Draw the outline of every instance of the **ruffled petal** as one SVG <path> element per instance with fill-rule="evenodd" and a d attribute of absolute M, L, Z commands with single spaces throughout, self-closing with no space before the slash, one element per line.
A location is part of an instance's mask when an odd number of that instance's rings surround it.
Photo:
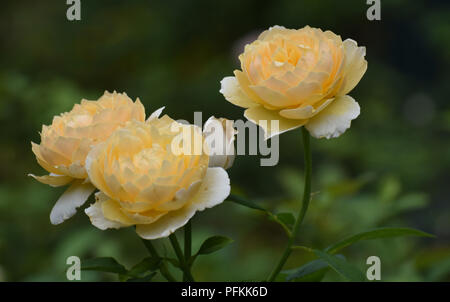
<path fill-rule="evenodd" d="M 296 104 L 292 99 L 285 95 L 277 91 L 265 86 L 259 85 L 252 85 L 248 87 L 253 90 L 264 102 L 264 103 L 269 105 L 272 108 L 280 108 L 288 106 L 291 106 Z"/>
<path fill-rule="evenodd" d="M 73 179 L 72 177 L 64 175 L 59 175 L 51 173 L 52 174 L 41 176 L 36 176 L 33 174 L 28 174 L 28 176 L 30 176 L 42 183 L 55 187 L 63 186 L 69 184 Z"/>
<path fill-rule="evenodd" d="M 313 137 L 320 138 L 324 137 L 328 139 L 338 137 L 350 127 L 351 121 L 357 117 L 360 113 L 360 108 L 358 103 L 350 96 L 346 95 L 347 96 L 336 97 L 334 101 L 318 114 L 310 119 L 305 126 Z"/>
<path fill-rule="evenodd" d="M 89 206 L 89 207 L 85 209 L 85 213 L 88 215 L 91 222 L 94 226 L 102 230 L 104 230 L 112 228 L 116 229 L 127 226 L 127 225 L 121 223 L 117 221 L 113 221 L 106 218 L 105 217 L 103 213 L 102 206 L 105 200 L 104 200 L 98 196 L 101 196 L 98 194 L 103 194 L 106 199 L 108 197 L 99 191 L 96 195 L 97 199 L 97 201 Z"/>
<path fill-rule="evenodd" d="M 169 212 L 165 215 L 153 223 L 149 224 L 141 224 L 136 226 L 136 231 L 139 236 L 145 239 L 149 240 L 166 237 L 173 233 L 179 228 L 183 226 L 194 216 L 195 212 L 204 210 L 205 208 L 209 208 L 221 203 L 227 198 L 230 192 L 230 182 L 227 172 L 222 168 L 215 167 L 217 168 L 208 168 L 204 179 L 197 193 L 191 200 L 189 205 L 178 210 Z"/>
<path fill-rule="evenodd" d="M 226 77 L 222 79 L 221 84 L 221 88 L 219 92 L 224 95 L 225 99 L 231 103 L 235 105 L 240 107 L 247 108 L 252 107 L 258 105 L 254 101 L 245 94 L 241 88 L 238 81 L 237 81 L 236 77 L 230 77 Z"/>
<path fill-rule="evenodd" d="M 367 62 L 365 59 L 366 50 L 365 47 L 358 47 L 357 42 L 351 39 L 348 39 L 343 42 L 344 46 L 345 54 L 345 63 L 343 71 L 344 76 L 344 80 L 338 92 L 338 95 L 345 95 L 349 93 L 359 82 L 367 69 Z"/>
<path fill-rule="evenodd" d="M 308 119 L 312 117 L 317 114 L 329 105 L 335 99 L 333 98 L 331 99 L 326 100 L 316 108 L 310 105 L 297 107 L 298 108 L 280 110 L 279 114 L 284 117 L 290 119 Z"/>
<path fill-rule="evenodd" d="M 261 106 L 248 108 L 244 113 L 244 115 L 247 119 L 263 128 L 265 132 L 265 139 L 268 139 L 274 136 L 285 132 L 291 130 L 298 128 L 304 125 L 308 120 L 301 120 L 287 119 L 281 116 L 275 111 L 268 110 Z M 278 127 L 276 127 L 276 124 L 271 121 L 278 121 Z"/>

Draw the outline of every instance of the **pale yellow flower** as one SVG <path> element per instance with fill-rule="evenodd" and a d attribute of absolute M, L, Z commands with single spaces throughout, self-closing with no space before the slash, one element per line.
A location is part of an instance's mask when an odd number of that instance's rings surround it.
<path fill-rule="evenodd" d="M 93 225 L 100 229 L 118 228 L 136 225 L 136 231 L 143 239 L 154 239 L 168 236 L 188 222 L 195 213 L 223 202 L 230 192 L 229 177 L 222 167 L 208 167 L 209 155 L 201 150 L 205 139 L 199 127 L 177 123 L 166 115 L 158 119 L 159 113 L 145 122 L 133 121 L 115 132 L 104 142 L 97 145 L 90 152 L 86 161 L 86 167 L 90 180 L 100 191 L 96 196 L 97 201 L 85 210 Z M 200 152 L 188 154 L 183 152 L 174 141 L 180 139 L 180 135 L 191 143 L 194 150 L 197 146 Z M 188 138 L 183 133 L 186 128 L 190 134 Z"/>
<path fill-rule="evenodd" d="M 359 104 L 351 97 L 347 95 L 358 83 L 367 69 L 364 47 L 358 47 L 356 42 L 350 39 L 342 41 L 341 37 L 329 31 L 325 31 L 307 26 L 298 30 L 287 29 L 279 25 L 263 32 L 258 39 L 245 47 L 244 53 L 239 56 L 242 70 L 236 70 L 233 77 L 226 77 L 221 82 L 221 92 L 229 102 L 246 109 L 244 114 L 246 118 L 264 128 L 267 138 L 305 125 L 313 137 L 337 137 L 350 127 L 351 121 L 360 114 Z M 279 120 L 279 128 L 272 129 L 270 122 L 259 122 Z"/>
<path fill-rule="evenodd" d="M 81 206 L 95 189 L 86 179 L 87 175 L 85 165 L 86 156 L 93 146 L 105 140 L 118 128 L 124 126 L 127 121 L 134 120 L 145 121 L 145 110 L 138 98 L 135 103 L 125 94 L 105 92 L 97 101 L 82 100 L 80 104 L 75 104 L 71 111 L 54 117 L 52 124 L 48 126 L 44 125 L 41 134 L 41 144 L 32 143 L 32 150 L 39 164 L 51 174 L 43 176 L 30 175 L 40 182 L 56 187 L 71 184 L 69 188 L 60 198 L 55 205 L 50 216 L 52 224 L 57 224 L 74 215 L 77 207 Z"/>

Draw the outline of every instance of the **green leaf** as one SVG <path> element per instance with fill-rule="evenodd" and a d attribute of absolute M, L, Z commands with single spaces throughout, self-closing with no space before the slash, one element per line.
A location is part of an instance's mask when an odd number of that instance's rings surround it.
<path fill-rule="evenodd" d="M 113 273 L 121 274 L 125 274 L 128 272 L 127 271 L 124 266 L 118 263 L 114 258 L 110 257 L 98 257 L 100 258 L 96 258 L 85 260 L 84 259 L 81 263 L 81 270 L 92 271 L 99 271 Z"/>
<path fill-rule="evenodd" d="M 209 238 L 204 241 L 196 255 L 200 255 L 209 254 L 221 249 L 232 242 L 233 242 L 233 240 L 227 237 L 221 236 L 214 236 Z"/>
<path fill-rule="evenodd" d="M 322 259 L 317 259 L 307 263 L 300 267 L 295 269 L 283 271 L 284 274 L 287 274 L 286 281 L 305 282 L 317 282 L 322 280 L 325 274 L 329 269 L 328 263 Z M 342 255 L 335 255 L 340 258 L 345 259 Z"/>
<path fill-rule="evenodd" d="M 330 267 L 347 280 L 350 281 L 360 282 L 366 280 L 364 274 L 358 269 L 340 257 L 333 255 L 327 253 L 319 250 L 315 250 L 315 254 L 321 259 L 325 261 Z"/>
<path fill-rule="evenodd" d="M 405 236 L 435 237 L 433 235 L 417 230 L 409 228 L 380 228 L 360 233 L 346 238 L 328 247 L 325 251 L 330 254 L 333 254 L 342 249 L 354 243 L 364 240 L 371 240 L 375 239 L 396 237 Z"/>
<path fill-rule="evenodd" d="M 146 276 L 137 278 L 131 278 L 126 281 L 127 282 L 150 282 L 157 273 L 155 272 L 153 272 Z"/>
<path fill-rule="evenodd" d="M 147 257 L 137 264 L 130 269 L 127 274 L 128 275 L 132 277 L 141 277 L 146 274 L 155 270 L 159 269 L 161 262 L 161 258 L 149 257 Z"/>
<path fill-rule="evenodd" d="M 259 211 L 268 212 L 266 209 L 253 202 L 250 201 L 243 198 L 232 194 L 228 196 L 227 200 L 230 201 L 231 201 L 249 208 L 259 210 Z"/>

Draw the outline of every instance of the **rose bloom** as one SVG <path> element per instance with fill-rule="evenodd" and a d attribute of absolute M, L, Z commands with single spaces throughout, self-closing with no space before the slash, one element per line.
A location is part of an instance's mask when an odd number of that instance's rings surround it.
<path fill-rule="evenodd" d="M 154 239 L 168 236 L 187 223 L 195 213 L 222 203 L 230 193 L 230 183 L 227 172 L 221 167 L 208 167 L 209 157 L 207 153 L 202 151 L 205 139 L 200 127 L 182 124 L 165 115 L 161 118 L 154 116 L 146 122 L 132 121 L 116 131 L 104 142 L 97 145 L 90 151 L 86 161 L 86 167 L 90 180 L 100 191 L 96 195 L 96 202 L 85 210 L 93 225 L 100 229 L 117 228 L 135 225 L 137 234 L 144 239 Z M 182 153 L 182 145 L 174 142 L 179 142 L 180 134 L 184 143 L 192 144 L 193 149 L 198 148 L 200 152 Z M 185 137 L 185 133 L 191 134 Z"/>
<path fill-rule="evenodd" d="M 42 127 L 40 144 L 32 143 L 32 150 L 39 164 L 51 174 L 43 176 L 29 175 L 41 182 L 55 187 L 72 184 L 59 199 L 52 210 L 50 217 L 52 224 L 58 224 L 75 214 L 77 207 L 81 206 L 95 189 L 86 179 L 87 175 L 85 167 L 86 156 L 93 146 L 105 140 L 118 128 L 124 126 L 126 122 L 132 120 L 145 121 L 145 110 L 138 98 L 135 103 L 125 94 L 105 92 L 97 101 L 82 100 L 80 104 L 75 104 L 72 110 L 55 117 L 51 125 Z"/>
<path fill-rule="evenodd" d="M 341 37 L 331 32 L 307 26 L 297 30 L 287 29 L 279 25 L 263 32 L 258 39 L 245 47 L 244 53 L 239 56 L 242 70 L 236 70 L 233 77 L 225 77 L 221 82 L 221 92 L 229 102 L 246 109 L 244 114 L 246 118 L 264 128 L 266 138 L 303 126 L 316 138 L 328 138 L 337 137 L 350 127 L 351 121 L 359 115 L 360 107 L 354 99 L 347 95 L 358 83 L 367 69 L 364 47 L 358 47 L 356 42 L 350 39 L 342 41 Z M 272 127 L 271 121 L 279 121 L 279 127 Z"/>

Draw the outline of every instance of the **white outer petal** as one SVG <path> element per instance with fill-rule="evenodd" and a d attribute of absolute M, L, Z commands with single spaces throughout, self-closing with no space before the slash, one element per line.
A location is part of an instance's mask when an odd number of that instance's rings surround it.
<path fill-rule="evenodd" d="M 124 227 L 124 225 L 118 222 L 110 220 L 104 217 L 102 209 L 102 205 L 103 201 L 100 197 L 103 193 L 99 192 L 95 195 L 98 197 L 96 202 L 92 204 L 87 208 L 85 209 L 85 213 L 89 216 L 91 223 L 96 227 L 102 230 L 105 230 L 111 228 L 117 229 L 123 227 Z"/>
<path fill-rule="evenodd" d="M 202 184 L 197 193 L 192 199 L 189 205 L 178 210 L 169 212 L 165 215 L 153 223 L 149 224 L 136 225 L 136 231 L 139 236 L 145 239 L 149 240 L 166 237 L 173 233 L 179 228 L 185 225 L 194 215 L 198 211 L 215 206 L 223 202 L 228 196 L 230 192 L 230 181 L 227 172 L 222 168 L 217 167 L 215 168 L 208 168 L 208 169 Z"/>
<path fill-rule="evenodd" d="M 227 169 L 231 167 L 234 161 L 235 155 L 234 143 L 237 132 L 233 126 L 233 121 L 224 119 L 222 118 L 218 119 L 212 116 L 204 123 L 203 132 L 205 139 L 205 143 L 208 144 L 209 156 L 209 167 L 221 167 Z M 214 147 L 212 144 L 214 141 Z"/>
<path fill-rule="evenodd" d="M 324 137 L 328 139 L 338 137 L 348 129 L 351 125 L 352 120 L 359 116 L 360 112 L 359 104 L 351 97 L 347 95 L 336 97 L 334 101 L 318 114 L 309 120 L 305 126 L 312 136 L 316 138 L 320 138 Z"/>
<path fill-rule="evenodd" d="M 93 185 L 89 183 L 83 183 L 83 180 L 75 180 L 71 185 L 60 197 L 52 209 L 50 216 L 50 220 L 52 224 L 56 225 L 61 223 L 71 217 L 76 213 L 76 209 L 85 203 L 88 198 L 95 189 Z"/>
<path fill-rule="evenodd" d="M 225 169 L 229 169 L 233 165 L 235 157 L 235 155 L 213 155 L 209 157 L 209 162 L 208 166 L 211 167 L 221 167 Z"/>
<path fill-rule="evenodd" d="M 165 108 L 165 106 L 162 107 L 154 111 L 149 117 L 146 121 L 148 122 L 149 121 L 159 118 L 160 115 Z"/>

